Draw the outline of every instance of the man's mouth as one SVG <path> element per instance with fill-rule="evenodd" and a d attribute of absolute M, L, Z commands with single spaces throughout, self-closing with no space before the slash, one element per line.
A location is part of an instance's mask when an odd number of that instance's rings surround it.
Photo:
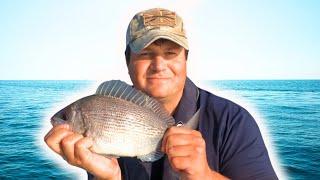
<path fill-rule="evenodd" d="M 171 79 L 167 77 L 148 77 L 147 80 L 150 81 L 165 81 Z"/>
<path fill-rule="evenodd" d="M 149 77 L 146 79 L 170 79 L 167 77 Z"/>

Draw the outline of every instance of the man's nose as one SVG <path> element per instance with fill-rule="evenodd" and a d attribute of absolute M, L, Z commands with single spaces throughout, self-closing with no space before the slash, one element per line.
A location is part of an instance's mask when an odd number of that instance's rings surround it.
<path fill-rule="evenodd" d="M 151 68 L 152 70 L 157 72 L 159 71 L 163 71 L 165 68 L 166 64 L 165 60 L 161 55 L 157 55 L 157 57 L 156 55 L 152 61 Z"/>

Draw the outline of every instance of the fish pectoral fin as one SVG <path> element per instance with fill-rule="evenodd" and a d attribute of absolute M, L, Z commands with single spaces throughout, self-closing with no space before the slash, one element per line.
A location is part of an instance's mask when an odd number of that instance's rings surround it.
<path fill-rule="evenodd" d="M 136 157 L 142 161 L 147 162 L 152 162 L 157 160 L 161 158 L 162 156 L 163 158 L 164 153 L 163 153 L 159 150 L 155 151 L 154 151 L 148 154 L 140 156 L 138 156 Z"/>

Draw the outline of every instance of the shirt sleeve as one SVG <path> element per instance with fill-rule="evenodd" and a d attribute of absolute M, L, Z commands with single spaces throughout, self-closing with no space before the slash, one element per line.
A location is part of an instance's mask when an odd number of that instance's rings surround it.
<path fill-rule="evenodd" d="M 268 153 L 263 141 L 259 128 L 254 119 L 244 108 L 240 108 L 240 110 L 226 122 L 226 125 L 223 132 L 220 151 L 220 172 L 224 175 L 232 179 L 266 179 L 270 180 L 274 179 L 278 179 L 274 171 L 269 158 Z"/>

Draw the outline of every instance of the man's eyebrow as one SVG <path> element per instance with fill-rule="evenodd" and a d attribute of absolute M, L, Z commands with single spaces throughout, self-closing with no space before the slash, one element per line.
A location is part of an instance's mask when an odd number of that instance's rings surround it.
<path fill-rule="evenodd" d="M 145 48 L 140 51 L 141 52 L 146 51 L 150 51 L 152 49 L 148 47 Z"/>
<path fill-rule="evenodd" d="M 178 46 L 169 46 L 171 47 L 167 47 L 166 50 L 180 50 L 182 48 Z"/>

